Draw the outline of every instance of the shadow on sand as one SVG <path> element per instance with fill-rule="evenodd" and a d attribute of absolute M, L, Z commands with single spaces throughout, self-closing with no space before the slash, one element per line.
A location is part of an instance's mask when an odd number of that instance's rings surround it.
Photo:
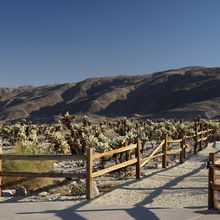
<path fill-rule="evenodd" d="M 148 196 L 142 201 L 129 208 L 123 208 L 111 206 L 101 208 L 101 205 L 93 204 L 91 203 L 103 195 L 101 194 L 95 198 L 91 201 L 84 200 L 77 204 L 64 209 L 59 210 L 55 209 L 43 211 L 35 212 L 21 212 L 16 214 L 28 215 L 33 214 L 48 214 L 50 213 L 58 217 L 63 220 L 74 219 L 72 220 L 99 219 L 113 219 L 116 213 L 120 211 L 124 213 L 129 217 L 135 219 L 144 219 L 157 220 L 159 219 L 154 212 L 150 210 L 157 209 L 161 209 L 156 207 L 149 210 L 146 206 L 152 203 L 154 199 L 163 193 L 163 190 L 167 190 L 176 185 L 182 181 L 186 178 L 197 173 L 202 169 L 205 169 L 206 165 L 205 164 L 206 160 L 203 160 L 201 166 L 183 175 L 171 180 L 167 183 L 162 186 L 157 188 Z M 110 193 L 116 189 L 123 189 L 130 185 L 138 180 L 134 179 L 130 181 L 115 187 L 110 191 L 104 194 Z M 164 171 L 162 168 L 161 170 L 145 176 L 141 179 L 145 179 Z M 19 197 L 16 202 L 16 198 L 0 203 L 11 203 L 15 202 L 15 203 L 19 202 Z M 205 210 L 203 211 L 195 211 L 202 215 L 208 214 L 212 212 Z M 203 209 L 208 207 L 192 207 L 198 210 L 199 209 Z M 166 168 L 166 170 L 172 169 L 175 165 Z M 110 218 L 103 217 L 108 214 Z M 97 212 L 97 216 L 92 215 Z M 97 206 L 99 208 L 93 208 Z M 190 207 L 184 207 L 187 208 L 192 208 Z M 115 218 L 118 219 L 123 219 L 121 218 Z"/>

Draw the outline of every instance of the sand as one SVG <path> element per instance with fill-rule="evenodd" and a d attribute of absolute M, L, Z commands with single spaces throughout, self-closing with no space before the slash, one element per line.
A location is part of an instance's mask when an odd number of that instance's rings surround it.
<path fill-rule="evenodd" d="M 208 203 L 208 169 L 206 169 L 206 163 L 209 153 L 214 152 L 218 152 L 220 149 L 220 143 L 213 144 L 209 144 L 208 147 L 198 153 L 199 155 L 191 156 L 183 163 L 170 166 L 164 169 L 148 169 L 144 171 L 144 175 L 140 181 L 134 180 L 128 181 L 113 191 L 105 194 L 94 201 L 95 203 L 106 204 L 125 204 L 139 206 L 144 206 L 158 208 L 158 207 L 169 208 L 206 208 Z"/>
<path fill-rule="evenodd" d="M 146 169 L 143 171 L 143 175 L 139 181 L 133 178 L 123 180 L 119 180 L 121 184 L 116 186 L 109 192 L 100 194 L 90 202 L 91 204 L 108 205 L 116 205 L 143 206 L 151 208 L 191 208 L 206 209 L 208 202 L 208 171 L 206 168 L 206 162 L 208 159 L 209 152 L 218 152 L 220 149 L 220 142 L 217 143 L 208 145 L 208 147 L 198 153 L 198 155 L 189 156 L 182 164 L 177 163 L 171 165 L 164 169 L 160 168 L 154 169 Z M 76 204 L 85 202 L 85 199 L 76 199 L 80 197 L 61 197 L 54 199 L 49 196 L 42 197 L 32 196 L 21 198 L 1 198 L 0 201 L 10 200 L 15 201 L 38 201 L 61 200 L 71 200 L 73 205 Z"/>

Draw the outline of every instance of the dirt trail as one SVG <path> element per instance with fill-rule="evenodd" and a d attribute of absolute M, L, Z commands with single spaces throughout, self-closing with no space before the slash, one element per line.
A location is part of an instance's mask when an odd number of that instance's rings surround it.
<path fill-rule="evenodd" d="M 144 172 L 145 174 L 140 181 L 132 180 L 124 183 L 112 191 L 101 196 L 92 201 L 92 203 L 103 204 L 110 204 L 144 206 L 158 208 L 156 207 L 171 208 L 206 208 L 207 204 L 208 188 L 207 190 L 208 172 L 205 164 L 208 158 L 208 154 L 211 152 L 218 152 L 220 149 L 220 142 L 215 143 L 207 145 L 209 146 L 194 156 L 190 156 L 184 163 L 166 168 L 167 169 L 146 169 Z"/>
<path fill-rule="evenodd" d="M 118 185 L 109 192 L 101 194 L 88 203 L 92 205 L 114 205 L 119 206 L 123 205 L 128 206 L 156 208 L 188 208 L 207 209 L 208 200 L 208 171 L 206 168 L 206 162 L 210 152 L 220 152 L 220 142 L 215 143 L 207 145 L 209 146 L 194 156 L 189 156 L 184 163 L 171 165 L 165 169 L 160 168 L 154 169 L 145 169 L 143 175 L 140 180 L 130 179 L 119 181 L 121 184 Z M 26 202 L 49 201 L 53 200 L 58 201 L 71 201 L 73 206 L 75 204 L 87 203 L 84 197 L 60 196 L 51 200 L 50 194 L 42 197 L 38 196 L 31 196 L 20 198 L 8 198 L 6 197 L 0 198 L 0 203 L 5 201 L 10 202 Z"/>

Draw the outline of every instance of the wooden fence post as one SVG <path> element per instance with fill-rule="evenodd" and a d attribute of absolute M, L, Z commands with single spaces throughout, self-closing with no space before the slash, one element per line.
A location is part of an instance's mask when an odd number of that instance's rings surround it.
<path fill-rule="evenodd" d="M 211 186 L 211 183 L 215 184 L 216 183 L 215 168 L 214 168 L 210 166 L 209 168 L 208 181 L 208 208 L 210 209 L 215 208 L 215 201 L 216 203 L 215 193 Z M 215 163 L 215 155 L 214 153 L 210 153 L 209 156 L 209 161 L 210 165 L 214 165 Z"/>
<path fill-rule="evenodd" d="M 208 138 L 209 133 L 208 128 L 206 134 L 205 147 L 209 146 L 208 145 L 208 140 L 209 136 Z"/>
<path fill-rule="evenodd" d="M 213 128 L 210 132 L 209 141 L 209 143 L 212 143 L 212 139 L 214 131 Z"/>
<path fill-rule="evenodd" d="M 212 142 L 216 141 L 215 140 L 214 136 L 215 134 L 215 129 L 213 129 L 212 134 L 211 138 L 212 136 L 211 141 Z"/>
<path fill-rule="evenodd" d="M 196 128 L 195 140 L 194 149 L 194 154 L 197 154 L 198 140 L 198 132 Z"/>
<path fill-rule="evenodd" d="M 141 173 L 141 167 L 140 152 L 140 141 L 141 140 L 137 139 L 137 147 L 135 149 L 135 157 L 137 158 L 136 169 L 136 179 L 140 179 Z"/>
<path fill-rule="evenodd" d="M 180 146 L 181 150 L 180 153 L 180 163 L 183 163 L 183 158 L 185 158 L 184 155 L 184 140 L 182 135 L 182 141 L 180 142 Z"/>
<path fill-rule="evenodd" d="M 186 156 L 186 145 L 187 147 L 186 142 L 185 136 L 184 134 L 182 140 L 183 138 L 182 142 L 183 140 L 183 157 L 185 160 Z"/>
<path fill-rule="evenodd" d="M 167 164 L 167 155 L 168 141 L 168 136 L 166 133 L 165 137 L 165 141 L 163 145 L 162 152 L 163 152 L 162 161 L 162 168 L 166 168 Z"/>
<path fill-rule="evenodd" d="M 202 149 L 202 144 L 203 140 L 202 142 L 203 135 L 202 132 L 199 136 L 200 140 L 199 145 L 199 151 L 203 150 Z"/>
<path fill-rule="evenodd" d="M 89 147 L 87 147 L 86 152 L 86 198 L 90 200 L 91 198 L 92 200 L 92 187 L 93 179 L 92 175 L 93 167 L 93 148 Z"/>
<path fill-rule="evenodd" d="M 210 141 L 210 143 L 215 142 L 213 141 L 214 139 L 214 128 L 211 132 Z"/>
<path fill-rule="evenodd" d="M 2 195 L 2 176 L 0 176 L 0 198 Z M 0 159 L 0 172 L 2 172 L 2 159 Z M 0 145 L 0 155 L 2 155 L 2 148 Z"/>

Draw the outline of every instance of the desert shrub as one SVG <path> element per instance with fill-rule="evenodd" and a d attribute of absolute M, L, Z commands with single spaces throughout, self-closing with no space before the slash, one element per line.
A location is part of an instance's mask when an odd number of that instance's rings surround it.
<path fill-rule="evenodd" d="M 110 183 L 106 183 L 100 184 L 97 186 L 100 192 L 107 192 L 111 190 L 111 188 L 112 188 L 118 185 L 118 183 L 112 182 L 108 182 Z"/>
<path fill-rule="evenodd" d="M 41 161 L 21 160 L 5 160 L 3 163 L 3 171 L 8 172 L 47 172 L 53 168 L 53 161 Z M 43 187 L 53 182 L 51 178 L 33 178 L 11 177 L 3 177 L 3 188 L 14 188 L 19 186 L 23 186 L 28 190 L 34 190 L 38 188 Z M 39 154 L 44 155 L 49 154 L 49 150 L 40 148 L 39 147 L 28 141 L 21 141 L 16 143 L 16 147 L 12 153 L 18 155 L 35 155 Z"/>
<path fill-rule="evenodd" d="M 79 185 L 77 186 L 73 186 L 71 190 L 71 194 L 74 196 L 76 196 L 85 195 L 86 193 L 86 185 Z"/>

